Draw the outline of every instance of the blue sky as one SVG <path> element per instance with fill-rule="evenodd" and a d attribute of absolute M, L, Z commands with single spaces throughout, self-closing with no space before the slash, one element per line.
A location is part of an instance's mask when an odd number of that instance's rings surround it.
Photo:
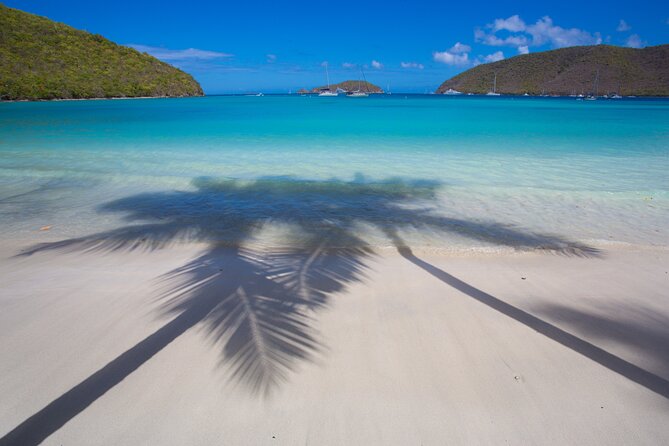
<path fill-rule="evenodd" d="M 321 85 L 325 82 L 323 63 L 328 62 L 332 82 L 359 78 L 359 67 L 364 67 L 367 80 L 396 92 L 431 92 L 444 80 L 479 63 L 507 58 L 526 52 L 533 52 L 566 46 L 600 43 L 639 47 L 669 43 L 669 8 L 662 2 L 573 1 L 549 2 L 529 1 L 503 2 L 483 0 L 476 2 L 420 1 L 355 2 L 346 0 L 330 2 L 312 1 L 190 1 L 118 0 L 111 2 L 68 0 L 5 0 L 7 6 L 42 15 L 78 28 L 101 34 L 117 43 L 134 46 L 193 74 L 207 93 L 280 92 Z"/>

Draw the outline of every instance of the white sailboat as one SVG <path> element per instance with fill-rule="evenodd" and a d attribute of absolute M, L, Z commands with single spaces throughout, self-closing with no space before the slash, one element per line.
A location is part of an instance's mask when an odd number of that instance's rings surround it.
<path fill-rule="evenodd" d="M 325 67 L 327 82 L 327 89 L 321 90 L 319 94 L 317 95 L 320 97 L 331 97 L 338 96 L 338 92 L 332 92 L 330 88 L 329 74 L 328 69 L 328 64 L 326 61 L 325 66 Z"/>
<path fill-rule="evenodd" d="M 496 92 L 496 74 L 495 72 L 493 86 L 493 90 L 488 92 L 487 95 L 490 96 L 500 96 L 500 94 Z"/>
<path fill-rule="evenodd" d="M 594 82 L 594 94 L 591 94 L 586 97 L 585 100 L 592 101 L 596 100 L 597 98 L 598 90 L 599 70 L 599 68 L 596 72 L 596 74 Z"/>
<path fill-rule="evenodd" d="M 450 88 L 443 93 L 443 94 L 448 95 L 459 95 L 463 94 L 463 93 L 454 89 Z"/>
<path fill-rule="evenodd" d="M 361 86 L 361 81 L 359 78 L 358 90 L 350 92 L 347 96 L 348 97 L 358 98 L 359 97 L 366 97 L 370 95 L 366 92 L 362 91 Z M 361 73 L 363 78 L 365 78 L 364 73 L 361 68 Z M 366 78 L 365 81 L 367 83 Z"/>

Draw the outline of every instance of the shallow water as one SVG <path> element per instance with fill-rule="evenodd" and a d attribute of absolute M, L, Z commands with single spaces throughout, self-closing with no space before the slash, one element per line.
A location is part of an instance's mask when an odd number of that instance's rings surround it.
<path fill-rule="evenodd" d="M 115 230 L 127 233 L 128 226 L 149 225 L 143 237 L 159 236 L 162 242 L 189 240 L 243 243 L 260 234 L 276 241 L 314 242 L 324 237 L 346 244 L 388 245 L 398 240 L 416 246 L 448 250 L 492 250 L 585 244 L 595 246 L 614 242 L 669 246 L 669 101 L 644 99 L 587 102 L 570 99 L 415 96 L 393 95 L 361 99 L 284 96 L 23 103 L 0 103 L 0 238 L 32 241 L 55 240 Z M 44 225 L 52 226 L 48 234 L 37 230 Z"/>

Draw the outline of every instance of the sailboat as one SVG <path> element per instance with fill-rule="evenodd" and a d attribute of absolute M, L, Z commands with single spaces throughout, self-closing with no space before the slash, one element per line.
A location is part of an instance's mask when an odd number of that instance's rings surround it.
<path fill-rule="evenodd" d="M 493 86 L 493 90 L 488 92 L 487 95 L 490 96 L 500 96 L 500 94 L 498 93 L 496 93 L 496 74 L 495 72 Z"/>
<path fill-rule="evenodd" d="M 588 95 L 585 99 L 585 100 L 592 101 L 597 99 L 598 88 L 599 70 L 599 68 L 596 72 L 596 74 L 594 82 L 594 95 L 592 94 Z"/>
<path fill-rule="evenodd" d="M 325 67 L 327 82 L 327 89 L 321 90 L 319 94 L 317 95 L 320 97 L 333 97 L 338 96 L 338 92 L 332 92 L 330 88 L 329 74 L 328 69 L 328 64 L 326 61 L 325 66 Z"/>
<path fill-rule="evenodd" d="M 358 89 L 355 91 L 353 91 L 348 94 L 347 97 L 366 97 L 370 95 L 366 92 L 363 92 L 361 88 L 361 81 L 359 78 Z M 361 68 L 361 72 L 363 79 L 364 77 L 364 73 Z M 365 83 L 367 83 L 366 78 L 365 79 Z"/>

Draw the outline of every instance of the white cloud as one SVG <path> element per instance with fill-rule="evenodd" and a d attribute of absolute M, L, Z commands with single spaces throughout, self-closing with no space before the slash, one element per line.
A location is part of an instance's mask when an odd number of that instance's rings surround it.
<path fill-rule="evenodd" d="M 504 59 L 505 57 L 502 51 L 497 51 L 497 52 L 487 55 L 482 58 L 485 63 L 496 62 Z"/>
<path fill-rule="evenodd" d="M 471 51 L 471 47 L 469 45 L 463 44 L 459 42 L 455 42 L 457 43 L 451 47 L 448 51 L 449 52 L 453 54 L 460 54 L 467 53 Z"/>
<path fill-rule="evenodd" d="M 527 27 L 527 31 L 532 37 L 532 45 L 539 46 L 545 43 L 549 43 L 552 47 L 557 48 L 580 45 L 585 45 L 600 44 L 602 40 L 599 33 L 592 34 L 586 31 L 575 28 L 567 29 L 554 25 L 552 20 L 549 16 L 545 16 L 537 21 L 536 23 Z"/>
<path fill-rule="evenodd" d="M 554 24 L 552 19 L 548 16 L 544 16 L 533 24 L 527 24 L 518 15 L 503 19 L 498 19 L 484 27 L 490 32 L 479 27 L 475 29 L 475 40 L 489 46 L 513 46 L 517 47 L 530 46 L 541 46 L 547 44 L 554 48 L 581 45 L 601 44 L 602 40 L 599 33 L 592 33 L 576 28 L 563 28 Z M 501 36 L 496 33 L 500 31 L 505 33 Z"/>
<path fill-rule="evenodd" d="M 522 46 L 517 47 L 519 55 L 520 54 L 529 54 L 529 47 L 526 45 Z"/>
<path fill-rule="evenodd" d="M 145 52 L 159 59 L 169 61 L 198 60 L 207 60 L 221 58 L 231 57 L 233 54 L 191 48 L 179 50 L 165 48 L 163 47 L 156 47 L 138 44 L 128 44 L 128 46 L 141 52 Z"/>
<path fill-rule="evenodd" d="M 372 60 L 371 65 L 373 68 L 377 69 L 381 69 L 383 68 L 383 64 L 375 60 Z"/>
<path fill-rule="evenodd" d="M 471 61 L 474 66 L 486 63 L 490 63 L 499 61 L 505 59 L 505 57 L 502 51 L 497 51 L 493 53 L 486 55 L 479 55 Z"/>
<path fill-rule="evenodd" d="M 356 65 L 352 63 L 347 62 L 343 62 L 345 63 L 342 63 L 342 67 L 346 69 L 350 69 L 355 67 Z"/>
<path fill-rule="evenodd" d="M 409 69 L 413 68 L 420 69 L 420 70 L 424 69 L 424 65 L 419 63 L 413 62 L 401 62 L 400 65 L 402 68 Z"/>
<path fill-rule="evenodd" d="M 469 58 L 467 53 L 461 54 L 454 54 L 448 51 L 441 52 L 433 52 L 433 59 L 437 62 L 443 63 L 448 65 L 459 66 L 463 66 L 469 64 Z"/>
<path fill-rule="evenodd" d="M 495 19 L 492 25 L 487 25 L 492 28 L 494 33 L 498 31 L 503 30 L 514 32 L 524 31 L 526 26 L 524 21 L 517 15 L 514 15 L 506 19 Z"/>
<path fill-rule="evenodd" d="M 492 33 L 486 33 L 482 30 L 478 29 L 475 33 L 476 40 L 486 45 L 493 46 L 519 46 L 528 45 L 529 42 L 527 37 L 521 34 L 517 35 L 512 35 L 501 38 Z"/>
<path fill-rule="evenodd" d="M 440 52 L 439 51 L 433 52 L 433 59 L 438 62 L 450 65 L 459 66 L 468 65 L 470 62 L 468 53 L 471 51 L 471 46 L 457 42 L 448 50 Z"/>
<path fill-rule="evenodd" d="M 625 20 L 621 19 L 616 29 L 618 32 L 622 32 L 631 30 L 631 26 L 628 24 L 627 24 Z"/>
<path fill-rule="evenodd" d="M 635 34 L 633 34 L 628 37 L 626 41 L 625 46 L 633 48 L 640 48 L 645 45 L 644 44 L 641 39 L 639 35 Z"/>

